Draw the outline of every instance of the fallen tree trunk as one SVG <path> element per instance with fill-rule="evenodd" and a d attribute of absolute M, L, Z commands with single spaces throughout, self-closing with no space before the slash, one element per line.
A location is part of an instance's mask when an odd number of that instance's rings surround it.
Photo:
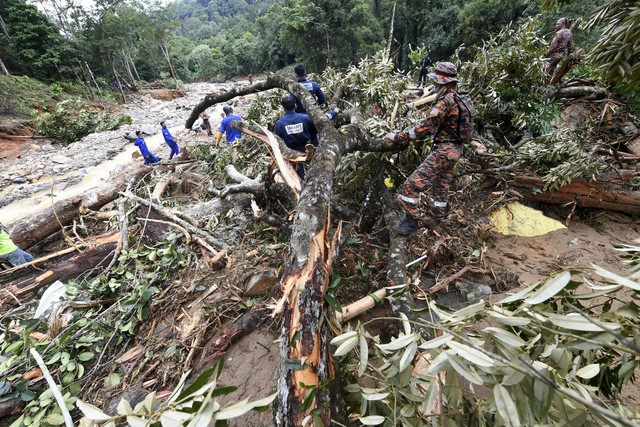
<path fill-rule="evenodd" d="M 554 99 L 567 98 L 577 98 L 589 96 L 596 99 L 602 99 L 607 96 L 607 92 L 605 88 L 592 86 L 574 86 L 570 87 L 564 87 L 558 90 L 554 94 Z"/>
<path fill-rule="evenodd" d="M 120 174 L 103 186 L 88 190 L 74 197 L 58 201 L 52 206 L 33 216 L 9 225 L 11 240 L 22 249 L 27 249 L 62 229 L 63 227 L 72 223 L 81 207 L 96 211 L 119 196 L 119 192 L 124 190 L 130 182 L 137 182 L 152 171 L 152 167 L 138 166 L 134 171 L 129 170 Z"/>
<path fill-rule="evenodd" d="M 319 144 L 306 176 L 299 200 L 293 226 L 289 253 L 280 286 L 283 297 L 278 303 L 273 315 L 282 314 L 279 379 L 278 384 L 278 409 L 275 423 L 286 426 L 299 426 L 307 415 L 316 408 L 323 408 L 320 416 L 324 424 L 339 423 L 348 425 L 341 389 L 339 372 L 335 366 L 329 345 L 330 339 L 324 317 L 332 315 L 324 299 L 329 279 L 332 246 L 328 238 L 330 201 L 336 167 L 346 153 L 354 151 L 399 151 L 407 147 L 408 143 L 385 140 L 367 140 L 357 125 L 344 126 L 338 131 L 317 105 L 309 93 L 302 85 L 279 76 L 269 76 L 263 90 L 278 87 L 288 90 L 300 99 L 318 130 Z M 227 94 L 209 96 L 193 110 L 190 119 L 195 119 L 199 113 L 209 106 L 233 98 Z M 301 411 L 309 386 L 315 386 L 316 393 L 306 410 Z M 255 86 L 238 88 L 236 96 L 257 92 Z"/>
<path fill-rule="evenodd" d="M 527 198 L 534 201 L 557 204 L 576 203 L 578 207 L 598 208 L 636 214 L 640 213 L 640 192 L 628 190 L 622 187 L 619 174 L 607 174 L 598 181 L 589 181 L 585 179 L 574 179 L 571 183 L 556 190 L 539 192 L 539 189 L 544 187 L 544 182 L 542 178 L 529 176 L 519 176 L 514 179 L 513 186 L 529 190 Z M 630 179 L 634 171 L 624 171 L 620 174 L 625 181 Z"/>
<path fill-rule="evenodd" d="M 99 267 L 106 267 L 112 259 L 111 255 L 118 245 L 119 233 L 115 233 L 104 240 L 104 242 L 83 252 L 64 260 L 63 262 L 53 262 L 45 272 L 33 269 L 30 275 L 18 274 L 16 278 L 11 276 L 22 266 L 3 272 L 0 281 L 4 284 L 0 292 L 0 306 L 20 302 L 42 287 L 59 280 L 63 281 L 84 274 L 91 276 L 99 274 Z M 25 267 L 22 273 L 29 267 Z M 40 273 L 34 275 L 34 272 Z"/>

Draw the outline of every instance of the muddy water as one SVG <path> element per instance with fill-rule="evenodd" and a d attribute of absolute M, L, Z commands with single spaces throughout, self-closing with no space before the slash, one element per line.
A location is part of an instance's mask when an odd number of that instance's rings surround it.
<path fill-rule="evenodd" d="M 227 89 L 235 85 L 248 83 L 242 82 L 220 84 L 198 83 L 186 86 L 187 96 L 169 101 L 156 100 L 147 95 L 131 97 L 130 102 L 123 107 L 123 113 L 132 117 L 132 124 L 115 131 L 92 134 L 66 147 L 52 146 L 26 147 L 24 151 L 14 158 L 0 160 L 0 222 L 8 225 L 39 212 L 59 200 L 75 196 L 92 188 L 98 187 L 132 163 L 142 161 L 131 156 L 139 149 L 122 137 L 125 133 L 142 128 L 154 128 L 157 133 L 153 135 L 145 135 L 145 140 L 151 152 L 161 158 L 168 158 L 169 150 L 160 132 L 159 121 L 165 120 L 171 133 L 178 139 L 185 132 L 184 123 L 194 106 L 201 101 L 205 94 L 212 93 Z M 223 105 L 216 105 L 207 110 L 211 118 L 212 127 L 216 127 L 219 123 Z M 61 164 L 56 162 L 54 158 L 62 156 L 67 159 Z"/>

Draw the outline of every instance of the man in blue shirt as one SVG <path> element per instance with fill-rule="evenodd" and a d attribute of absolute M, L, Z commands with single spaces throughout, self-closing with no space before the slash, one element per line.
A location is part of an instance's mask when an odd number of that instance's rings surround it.
<path fill-rule="evenodd" d="M 276 122 L 274 129 L 274 133 L 281 138 L 289 148 L 304 153 L 306 152 L 306 145 L 310 143 L 315 146 L 318 146 L 317 131 L 312 121 L 308 115 L 295 112 L 295 97 L 292 95 L 287 95 L 282 99 L 281 104 L 285 111 L 285 115 Z M 296 170 L 301 179 L 304 179 L 305 173 L 303 163 L 296 163 Z"/>
<path fill-rule="evenodd" d="M 151 153 L 147 147 L 143 137 L 142 136 L 142 131 L 136 131 L 136 136 L 138 137 L 134 143 L 139 149 L 141 154 L 144 159 L 146 165 L 149 165 L 151 163 L 158 163 L 159 159 Z"/>
<path fill-rule="evenodd" d="M 163 120 L 160 124 L 162 128 L 162 133 L 167 144 L 171 149 L 171 151 L 169 159 L 172 159 L 174 155 L 178 155 L 180 152 L 179 148 L 177 144 L 177 143 L 168 130 L 164 121 Z"/>
<path fill-rule="evenodd" d="M 310 81 L 306 79 L 307 73 L 305 66 L 300 63 L 294 67 L 294 71 L 298 80 L 297 81 L 307 89 L 313 97 L 315 97 L 319 106 L 322 106 L 326 102 L 326 98 L 318 83 L 314 81 Z M 294 96 L 295 106 L 295 112 L 300 113 L 306 113 L 306 111 L 299 100 Z"/>
<path fill-rule="evenodd" d="M 220 126 L 216 140 L 216 147 L 218 147 L 222 136 L 226 131 L 226 140 L 231 143 L 237 139 L 241 139 L 241 132 L 237 130 L 231 128 L 231 121 L 235 119 L 236 120 L 242 121 L 241 117 L 233 114 L 233 108 L 227 104 L 223 108 L 223 113 L 220 114 L 223 118 Z"/>

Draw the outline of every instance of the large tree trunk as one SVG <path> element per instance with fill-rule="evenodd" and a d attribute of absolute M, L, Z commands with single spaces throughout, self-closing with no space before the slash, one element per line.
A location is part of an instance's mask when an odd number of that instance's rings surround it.
<path fill-rule="evenodd" d="M 598 208 L 611 210 L 634 214 L 640 213 L 640 192 L 627 190 L 622 187 L 620 177 L 627 182 L 631 177 L 634 171 L 624 171 L 619 174 L 607 174 L 598 181 L 589 181 L 585 179 L 574 179 L 571 183 L 553 191 L 538 192 L 533 190 L 545 187 L 543 179 L 538 177 L 524 176 L 517 176 L 512 183 L 517 187 L 529 190 L 527 194 L 528 199 L 541 202 L 559 204 L 563 204 L 575 202 L 579 207 Z"/>
<path fill-rule="evenodd" d="M 140 181 L 143 177 L 151 172 L 153 168 L 146 166 L 139 166 L 134 170 L 121 173 L 104 186 L 88 190 L 74 197 L 58 201 L 52 206 L 37 214 L 13 224 L 9 224 L 10 236 L 14 243 L 22 249 L 26 249 L 43 240 L 58 231 L 64 226 L 71 224 L 81 206 L 91 210 L 97 210 L 118 197 L 120 192 L 126 189 L 128 183 Z"/>
<path fill-rule="evenodd" d="M 329 209 L 335 170 L 344 154 L 354 151 L 399 151 L 407 147 L 407 143 L 400 143 L 387 140 L 371 141 L 364 139 L 357 125 L 344 126 L 339 133 L 303 86 L 279 76 L 270 75 L 265 81 L 255 85 L 236 88 L 232 91 L 217 95 L 208 95 L 192 112 L 186 124 L 189 128 L 200 112 L 212 105 L 229 100 L 235 97 L 279 87 L 290 91 L 301 101 L 318 129 L 319 144 L 302 189 L 293 226 L 288 259 L 280 285 L 283 296 L 278 302 L 273 315 L 282 314 L 281 358 L 278 394 L 279 405 L 276 420 L 278 425 L 299 426 L 307 414 L 315 408 L 325 408 L 321 416 L 324 424 L 329 425 L 334 421 L 348 425 L 339 380 L 340 376 L 335 367 L 329 346 L 330 339 L 324 317 L 329 318 L 334 313 L 326 306 L 324 298 L 330 274 L 332 248 L 329 235 Z M 306 411 L 300 411 L 308 389 L 303 386 L 316 386 L 316 396 Z M 240 128 L 240 122 L 233 121 L 231 127 Z"/>

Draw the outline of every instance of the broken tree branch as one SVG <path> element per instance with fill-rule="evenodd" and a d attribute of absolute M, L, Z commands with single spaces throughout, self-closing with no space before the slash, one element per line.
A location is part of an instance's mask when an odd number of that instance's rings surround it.
<path fill-rule="evenodd" d="M 157 204 L 141 198 L 129 192 L 123 192 L 122 195 L 128 198 L 146 206 L 154 210 L 163 216 L 169 219 L 183 227 L 190 232 L 201 236 L 209 244 L 220 249 L 228 248 L 227 244 L 215 238 L 205 231 L 192 225 L 173 214 L 163 207 Z"/>

